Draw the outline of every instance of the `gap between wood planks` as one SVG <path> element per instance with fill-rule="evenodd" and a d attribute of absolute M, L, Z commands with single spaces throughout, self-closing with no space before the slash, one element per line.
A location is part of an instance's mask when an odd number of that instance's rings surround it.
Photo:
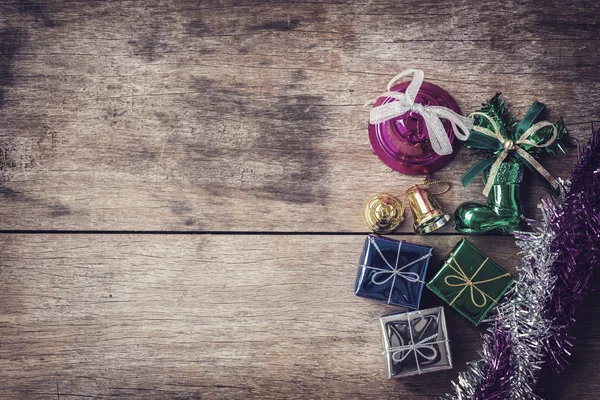
<path fill-rule="evenodd" d="M 372 234 L 374 233 L 368 231 L 360 232 L 338 232 L 308 231 L 304 232 L 292 231 L 198 231 L 178 231 L 142 230 L 0 230 L 0 234 L 74 234 L 91 235 L 130 235 L 134 234 L 147 235 L 238 235 L 236 236 L 247 235 L 284 236 L 325 236 L 329 235 L 348 236 L 358 236 Z M 441 236 L 466 236 L 458 232 L 439 232 L 426 235 L 430 237 Z M 385 235 L 388 236 L 425 236 L 410 232 L 394 232 Z M 500 233 L 490 232 L 479 236 L 510 236 Z"/>

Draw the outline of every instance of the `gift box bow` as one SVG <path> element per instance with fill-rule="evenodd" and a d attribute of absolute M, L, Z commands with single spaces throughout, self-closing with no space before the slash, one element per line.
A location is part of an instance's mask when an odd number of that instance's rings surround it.
<path fill-rule="evenodd" d="M 527 151 L 533 147 L 542 148 L 551 146 L 556 140 L 558 136 L 558 131 L 555 125 L 547 121 L 535 122 L 545 108 L 545 104 L 535 101 L 517 127 L 513 138 L 505 138 L 502 134 L 500 128 L 494 119 L 485 113 L 481 112 L 472 113 L 470 117 L 478 116 L 489 123 L 491 129 L 475 124 L 471 130 L 467 143 L 472 148 L 482 149 L 491 151 L 495 156 L 480 160 L 461 176 L 461 181 L 464 187 L 468 186 L 478 175 L 491 166 L 488 178 L 483 192 L 487 197 L 492 187 L 501 164 L 512 153 L 515 159 L 530 169 L 539 177 L 546 188 L 552 193 L 558 189 L 559 185 L 555 178 Z M 548 127 L 552 127 L 552 136 L 542 144 L 531 139 L 534 134 Z"/>
<path fill-rule="evenodd" d="M 360 267 L 377 271 L 371 277 L 371 282 L 376 285 L 384 285 L 391 281 L 390 292 L 387 302 L 390 305 L 393 292 L 394 285 L 398 277 L 414 283 L 423 282 L 419 274 L 415 272 L 406 272 L 405 270 L 409 267 L 432 256 L 431 255 L 431 251 L 427 254 L 405 264 L 406 265 L 399 266 L 402 242 L 398 242 L 398 249 L 394 265 L 392 265 L 384 255 L 374 239 L 368 235 L 369 246 L 373 246 L 385 264 L 387 268 L 380 268 L 365 264 L 361 264 Z"/>
<path fill-rule="evenodd" d="M 446 261 L 443 262 L 457 274 L 446 275 L 444 281 L 447 286 L 454 287 L 460 287 L 462 288 L 448 305 L 452 306 L 457 299 L 468 289 L 470 290 L 470 295 L 472 303 L 479 308 L 486 307 L 488 299 L 496 304 L 496 300 L 490 296 L 477 285 L 485 284 L 506 277 L 511 277 L 508 272 L 489 279 L 476 281 L 474 280 L 478 274 L 489 260 L 487 256 L 471 277 L 468 276 L 457 261 L 451 252 L 450 257 L 455 265 L 452 265 Z M 476 292 L 481 297 L 478 297 L 483 301 L 476 301 Z"/>
<path fill-rule="evenodd" d="M 407 322 L 410 339 L 409 343 L 391 347 L 385 349 L 384 353 L 391 353 L 392 360 L 397 363 L 401 363 L 412 354 L 414 354 L 417 368 L 420 372 L 420 367 L 419 356 L 426 361 L 424 362 L 430 362 L 434 360 L 438 357 L 438 350 L 436 349 L 436 345 L 445 343 L 447 341 L 437 341 L 438 333 L 422 338 L 419 337 L 417 342 L 415 342 L 412 329 L 409 322 Z M 426 318 L 427 323 L 426 327 L 421 330 L 420 335 L 424 334 L 432 323 L 437 324 L 438 318 L 434 316 L 429 316 L 420 318 Z M 400 343 L 404 343 L 403 336 L 392 323 L 391 328 L 393 335 L 397 337 Z"/>

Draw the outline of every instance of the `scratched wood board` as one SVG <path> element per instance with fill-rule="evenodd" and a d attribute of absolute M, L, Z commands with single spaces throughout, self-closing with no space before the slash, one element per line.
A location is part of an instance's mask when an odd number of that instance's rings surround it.
<path fill-rule="evenodd" d="M 450 389 L 450 381 L 477 356 L 479 332 L 452 311 L 448 315 L 455 370 L 390 382 L 386 380 L 376 319 L 397 309 L 354 297 L 351 290 L 365 230 L 361 217 L 363 204 L 374 192 L 400 193 L 421 179 L 391 172 L 372 154 L 367 137 L 368 110 L 362 104 L 380 93 L 393 75 L 407 67 L 424 68 L 427 79 L 449 90 L 466 114 L 500 90 L 519 117 L 535 99 L 547 103 L 551 122 L 563 115 L 572 135 L 581 143 L 588 138 L 592 121 L 599 119 L 599 5 L 594 2 L 492 2 L 484 1 L 254 2 L 174 1 L 7 1 L 0 3 L 0 342 L 0 399 L 130 398 L 134 399 L 361 398 L 431 399 Z M 563 374 L 543 373 L 540 393 L 548 399 L 594 399 L 598 390 L 598 294 L 587 298 L 574 331 L 577 346 L 567 370 Z M 474 162 L 463 148 L 452 163 L 433 177 L 452 181 L 454 189 L 438 198 L 450 212 L 463 200 L 484 200 L 480 181 L 461 189 L 457 178 Z M 510 237 L 486 236 L 473 239 L 487 254 L 513 272 L 519 257 Z M 435 247 L 437 260 L 460 239 L 449 226 L 429 238 L 410 235 L 412 221 L 408 217 L 398 237 Z M 567 156 L 541 160 L 553 175 L 567 178 L 577 156 L 574 150 Z M 535 206 L 545 194 L 539 183 L 527 181 L 523 190 L 527 216 L 537 215 Z M 441 304 L 427 293 L 424 306 Z M 135 235 L 115 234 L 119 231 L 136 231 Z"/>
<path fill-rule="evenodd" d="M 219 399 L 278 398 L 395 398 L 430 399 L 450 389 L 450 382 L 477 356 L 482 328 L 475 328 L 452 310 L 446 309 L 455 369 L 391 382 L 387 379 L 378 328 L 378 317 L 403 310 L 354 296 L 353 287 L 359 253 L 364 240 L 361 235 L 204 235 L 6 234 L 0 236 L 2 254 L 0 312 L 0 399 L 38 398 Z M 598 294 L 591 295 L 575 330 L 578 340 L 570 371 L 542 385 L 548 399 L 593 399 L 600 386 L 600 373 L 596 368 L 600 332 L 595 321 L 600 316 L 597 308 Z M 514 273 L 516 248 L 510 237 L 474 237 L 471 241 L 498 263 Z M 437 236 L 430 275 L 458 239 L 453 236 Z M 423 307 L 439 306 L 442 302 L 426 290 Z M 430 243 L 426 237 L 396 236 L 420 244 Z"/>
<path fill-rule="evenodd" d="M 574 137 L 583 141 L 590 133 L 590 121 L 599 119 L 598 38 L 597 16 L 600 5 L 594 2 L 519 5 L 461 0 L 449 3 L 392 1 L 343 3 L 175 1 L 117 2 L 2 2 L 0 39 L 1 59 L 0 138 L 3 150 L 0 165 L 2 175 L 0 227 L 4 229 L 350 232 L 365 231 L 360 212 L 369 196 L 385 190 L 399 195 L 423 178 L 393 173 L 372 154 L 367 135 L 368 110 L 362 104 L 381 93 L 390 78 L 406 67 L 425 69 L 427 79 L 451 92 L 465 113 L 476 110 L 482 102 L 501 90 L 519 117 L 535 99 L 548 104 L 550 121 L 563 115 Z M 462 189 L 457 178 L 473 163 L 468 150 L 461 150 L 453 163 L 434 176 L 454 182 L 454 189 L 439 200 L 451 211 L 464 199 L 483 200 L 481 181 Z M 542 161 L 554 175 L 568 177 L 576 151 L 558 161 L 547 157 Z M 525 194 L 529 215 L 535 215 L 535 205 L 545 193 L 535 181 Z M 400 231 L 411 232 L 410 222 Z"/>
<path fill-rule="evenodd" d="M 397 381 L 387 381 L 378 328 L 378 317 L 401 309 L 354 296 L 353 287 L 359 253 L 364 239 L 361 235 L 295 236 L 250 235 L 30 235 L 1 235 L 2 258 L 0 304 L 0 350 L 1 374 L 0 398 L 120 398 L 139 399 L 162 398 L 319 398 L 328 394 L 331 398 L 400 398 L 429 399 L 446 391 L 466 362 L 477 358 L 480 331 L 448 308 L 448 326 L 456 369 Z M 598 373 L 585 356 L 584 346 L 597 354 L 600 331 L 586 331 L 590 319 L 577 326 L 583 345 L 576 351 L 584 359 L 572 369 L 586 370 L 587 381 L 574 387 L 581 392 L 599 388 Z M 516 249 L 510 237 L 476 237 L 472 241 L 496 261 L 514 272 Z M 454 236 L 439 236 L 431 265 L 436 268 L 457 240 Z M 425 307 L 442 304 L 432 293 L 424 295 Z M 427 238 L 400 237 L 420 244 L 428 243 Z"/>

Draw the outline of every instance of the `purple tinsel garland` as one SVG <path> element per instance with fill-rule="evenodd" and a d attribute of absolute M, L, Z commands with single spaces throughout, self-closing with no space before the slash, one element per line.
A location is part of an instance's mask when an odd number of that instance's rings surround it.
<path fill-rule="evenodd" d="M 517 243 L 526 254 L 518 267 L 519 277 L 503 303 L 498 306 L 494 324 L 483 337 L 483 348 L 480 361 L 472 364 L 467 372 L 461 373 L 452 393 L 444 396 L 445 400 L 511 400 L 540 399 L 534 392 L 541 368 L 546 364 L 556 371 L 561 370 L 574 340 L 567 332 L 574 322 L 574 316 L 584 296 L 588 291 L 594 268 L 600 261 L 600 130 L 592 129 L 592 136 L 580 155 L 569 182 L 565 183 L 565 194 L 557 201 L 544 201 L 540 207 L 544 217 L 541 223 L 530 221 L 534 233 L 516 233 Z"/>
<path fill-rule="evenodd" d="M 587 292 L 595 267 L 600 263 L 600 129 L 594 132 L 573 171 L 569 193 L 565 196 L 562 206 L 550 223 L 550 228 L 556 233 L 551 249 L 558 255 L 553 268 L 556 275 L 558 284 L 556 284 L 551 298 L 547 317 L 554 322 L 555 329 L 550 336 L 546 350 L 550 366 L 557 371 L 561 370 L 573 341 L 567 332 L 574 322 L 574 315 Z"/>
<path fill-rule="evenodd" d="M 486 335 L 482 338 L 484 342 L 484 351 L 490 352 L 487 354 L 483 354 L 483 358 L 486 362 L 486 367 L 487 379 L 482 380 L 481 384 L 477 387 L 473 395 L 473 399 L 502 399 L 502 394 L 507 393 L 510 389 L 510 381 L 505 377 L 506 371 L 510 371 L 510 355 L 512 351 L 511 333 L 507 330 L 495 325 L 491 337 Z"/>

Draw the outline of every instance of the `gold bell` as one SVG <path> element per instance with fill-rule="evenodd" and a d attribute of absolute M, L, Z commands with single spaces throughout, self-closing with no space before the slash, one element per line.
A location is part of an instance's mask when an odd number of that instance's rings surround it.
<path fill-rule="evenodd" d="M 369 200 L 365 208 L 364 215 L 364 220 L 366 224 L 373 232 L 383 234 L 393 232 L 404 221 L 404 208 L 402 202 L 392 195 L 386 194 L 378 194 Z"/>
<path fill-rule="evenodd" d="M 406 200 L 408 201 L 414 217 L 414 229 L 417 234 L 426 234 L 435 231 L 444 225 L 450 220 L 450 216 L 440 205 L 435 198 L 419 185 L 416 185 L 406 191 Z"/>

